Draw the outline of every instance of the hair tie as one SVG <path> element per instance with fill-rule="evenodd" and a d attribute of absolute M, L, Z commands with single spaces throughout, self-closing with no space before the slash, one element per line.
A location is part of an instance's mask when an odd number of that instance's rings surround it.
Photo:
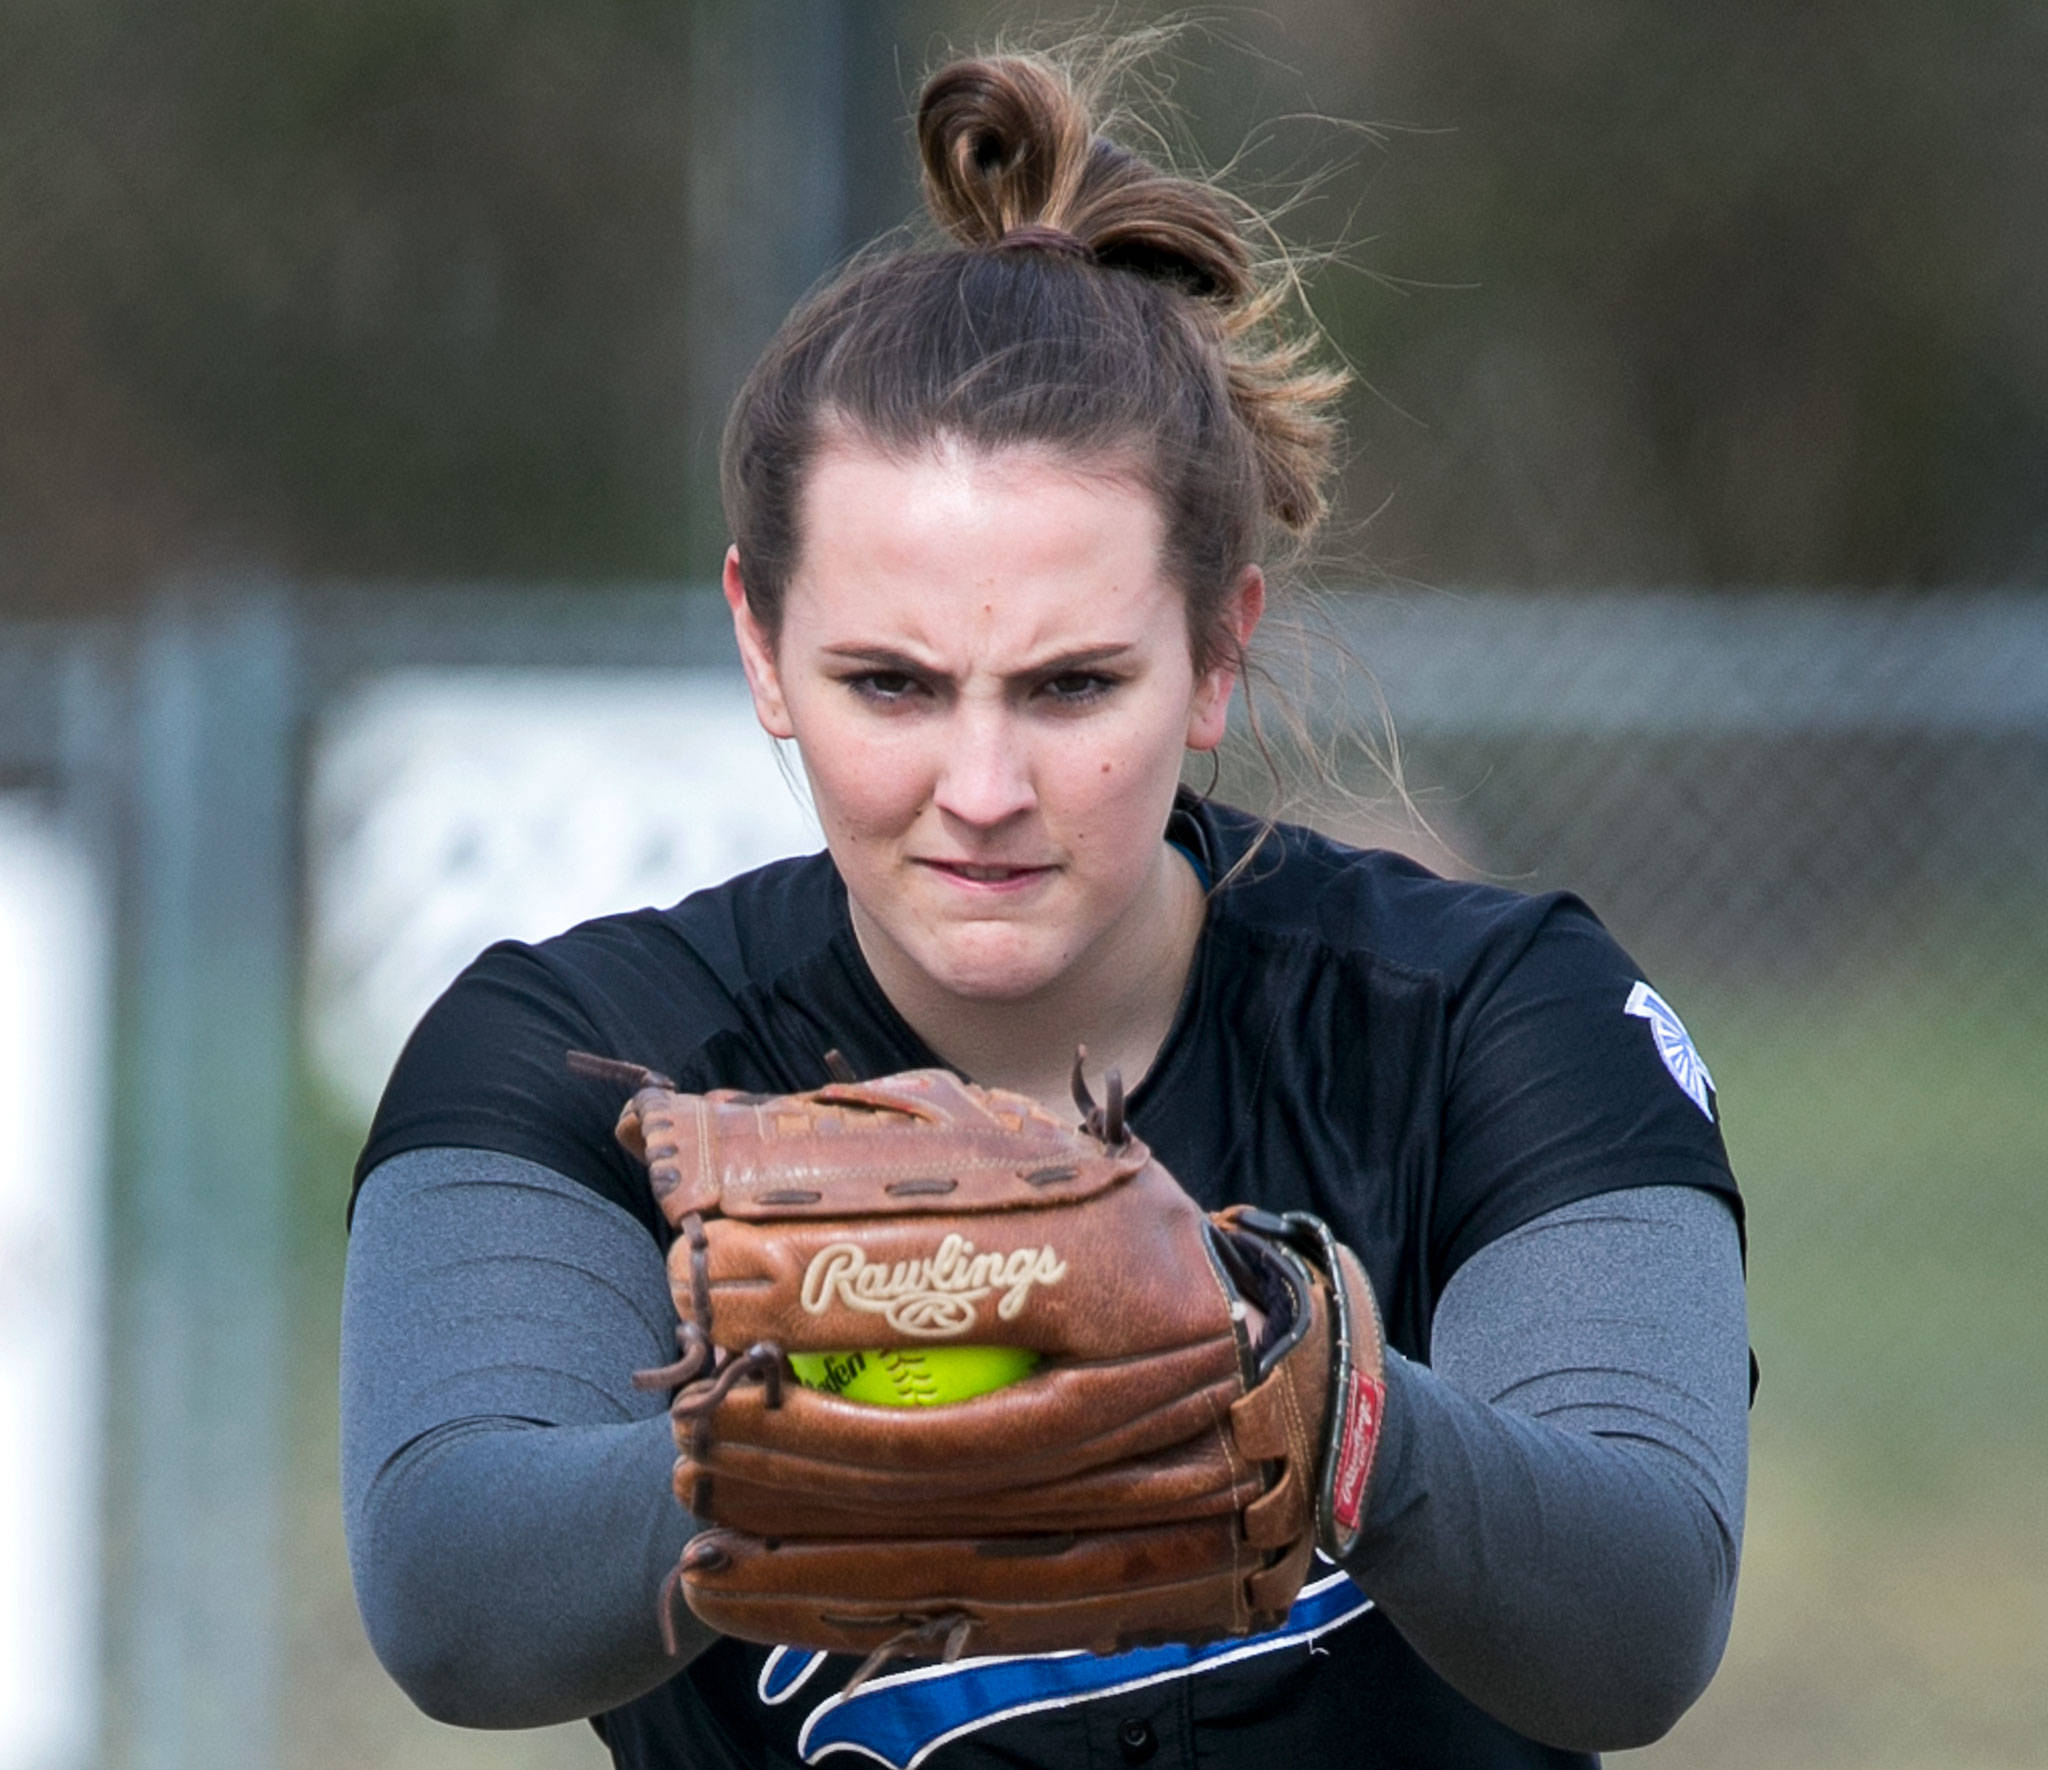
<path fill-rule="evenodd" d="M 1046 251 L 1092 263 L 1096 261 L 1095 250 L 1066 228 L 1042 223 L 1029 223 L 1010 229 L 994 242 L 990 249 L 996 251 L 1033 249 Z"/>

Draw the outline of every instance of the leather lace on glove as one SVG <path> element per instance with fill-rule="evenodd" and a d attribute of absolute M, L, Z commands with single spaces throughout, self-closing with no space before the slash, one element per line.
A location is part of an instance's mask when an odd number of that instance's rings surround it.
<path fill-rule="evenodd" d="M 678 1233 L 668 1259 L 682 1358 L 641 1380 L 675 1390 L 676 1496 L 701 1524 L 662 1597 L 671 1642 L 676 1593 L 711 1628 L 751 1641 L 869 1655 L 855 1682 L 894 1654 L 1021 1653 L 1211 1640 L 1280 1626 L 1319 1547 L 1336 1559 L 1356 1543 L 1384 1399 L 1381 1335 L 1371 1287 L 1357 1261 L 1314 1217 L 1237 1208 L 1207 1216 L 1126 1126 L 1114 1071 L 1101 1108 L 1074 1071 L 1085 1123 L 1065 1126 L 1032 1100 L 927 1069 L 784 1096 L 679 1093 L 651 1071 L 575 1053 L 572 1068 L 639 1086 L 616 1127 Z M 1029 1347 L 1043 1361 L 1013 1385 L 941 1407 L 883 1408 L 798 1385 L 787 1352 L 952 1345 Z M 1254 1346 L 1247 1304 L 1265 1317 Z"/>

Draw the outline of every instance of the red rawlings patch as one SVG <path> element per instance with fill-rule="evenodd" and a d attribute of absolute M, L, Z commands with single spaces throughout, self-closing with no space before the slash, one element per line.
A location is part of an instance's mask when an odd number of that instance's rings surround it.
<path fill-rule="evenodd" d="M 1333 1511 L 1338 1524 L 1347 1531 L 1359 1528 L 1365 1491 L 1379 1434 L 1384 1400 L 1384 1385 L 1357 1369 L 1350 1375 L 1350 1390 L 1333 1484 Z"/>

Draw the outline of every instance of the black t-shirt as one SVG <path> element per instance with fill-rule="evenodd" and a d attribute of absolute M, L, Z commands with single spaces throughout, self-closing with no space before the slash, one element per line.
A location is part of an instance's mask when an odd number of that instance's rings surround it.
<path fill-rule="evenodd" d="M 1542 1212 L 1601 1191 L 1668 1183 L 1709 1188 L 1741 1210 L 1716 1121 L 1711 1082 L 1676 1017 L 1582 903 L 1441 879 L 1397 855 L 1354 850 L 1286 825 L 1214 896 L 1185 997 L 1158 1060 L 1128 1101 L 1132 1125 L 1199 1202 L 1314 1211 L 1360 1256 L 1375 1285 L 1393 1347 L 1426 1362 L 1435 1300 L 1471 1253 Z M 1275 1634 L 1212 1645 L 892 1668 L 843 1702 L 835 1695 L 854 1662 L 722 1640 L 662 1687 L 598 1722 L 620 1765 L 703 1770 L 811 1763 L 843 1750 L 891 1765 L 1157 1765 L 1564 1766 L 1592 1760 L 1534 1744 L 1493 1721 L 1431 1673 L 1346 1575 L 1322 1565 Z M 684 1089 L 800 1090 L 825 1083 L 824 1052 L 836 1047 L 862 1075 L 938 1062 L 887 1001 L 858 951 L 837 870 L 820 854 L 765 867 L 665 909 L 605 917 L 535 946 L 505 942 L 484 953 L 430 1010 L 401 1056 L 356 1172 L 420 1146 L 480 1147 L 538 1161 L 616 1201 L 668 1242 L 643 1172 L 613 1141 L 619 1089 L 567 1074 L 564 1051 L 584 1048 L 663 1070 Z M 1240 813 L 1184 799 L 1167 833 L 1209 878 L 1224 877 L 1259 829 Z"/>

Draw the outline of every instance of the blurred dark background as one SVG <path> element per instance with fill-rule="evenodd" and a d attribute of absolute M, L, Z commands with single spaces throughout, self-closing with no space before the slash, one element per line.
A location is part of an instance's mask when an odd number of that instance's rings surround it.
<path fill-rule="evenodd" d="M 121 607 L 170 570 L 251 563 L 298 578 L 708 578 L 721 542 L 710 479 L 717 421 L 737 375 L 788 302 L 840 255 L 914 213 L 907 115 L 924 69 L 1036 13 L 933 0 L 687 4 L 646 0 L 9 0 L 0 63 L 0 605 L 18 611 Z M 1319 311 L 1365 382 L 1353 403 L 1347 515 L 1329 575 L 1441 584 L 1930 587 L 2038 582 L 2048 559 L 2048 9 L 2021 1 L 1497 0 L 1490 5 L 1274 0 L 1203 15 L 1165 63 L 1193 150 L 1269 198 L 1316 183 L 1285 224 L 1296 245 L 1338 250 L 1313 281 Z"/>

